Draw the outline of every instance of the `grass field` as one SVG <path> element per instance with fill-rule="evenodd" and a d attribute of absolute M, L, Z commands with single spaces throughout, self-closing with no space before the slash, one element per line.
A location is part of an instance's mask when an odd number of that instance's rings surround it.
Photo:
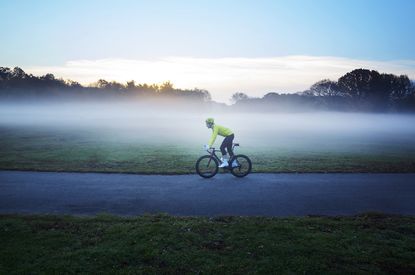
<path fill-rule="evenodd" d="M 210 218 L 194 217 L 175 217 L 162 215 L 125 218 L 102 215 L 96 217 L 16 216 L 0 216 L 0 274 L 75 273 L 170 273 L 232 273 L 237 274 L 256 273 L 298 273 L 317 274 L 326 273 L 413 274 L 415 270 L 415 218 L 374 214 L 366 214 L 352 217 L 261 218 L 225 217 Z"/>
<path fill-rule="evenodd" d="M 140 140 L 119 138 L 108 133 L 98 134 L 92 130 L 69 130 L 27 127 L 0 127 L 0 169 L 22 170 L 57 171 L 109 172 L 163 174 L 195 173 L 194 165 L 196 161 L 204 152 L 199 144 L 188 142 L 151 142 Z M 411 143 L 406 145 L 367 141 L 355 143 L 345 140 L 346 147 L 341 143 L 328 143 L 304 144 L 298 143 L 294 145 L 276 141 L 276 146 L 268 147 L 257 145 L 242 145 L 237 152 L 249 155 L 253 162 L 253 172 L 415 172 L 415 146 Z"/>

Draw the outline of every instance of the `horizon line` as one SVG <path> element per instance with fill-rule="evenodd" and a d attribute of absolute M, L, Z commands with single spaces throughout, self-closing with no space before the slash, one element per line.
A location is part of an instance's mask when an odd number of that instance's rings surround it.
<path fill-rule="evenodd" d="M 285 55 L 287 56 L 264 57 L 228 57 L 212 58 L 175 56 L 145 59 L 106 58 L 93 60 L 89 59 L 69 60 L 62 65 L 48 66 L 17 66 L 36 76 L 41 76 L 51 72 L 58 78 L 75 81 L 87 86 L 97 82 L 101 79 L 123 83 L 133 80 L 140 84 L 155 84 L 159 85 L 168 81 L 172 83 L 179 89 L 192 89 L 196 88 L 208 90 L 213 100 L 226 103 L 234 93 L 241 92 L 253 97 L 259 97 L 271 92 L 294 93 L 304 91 L 313 84 L 324 79 L 336 80 L 346 73 L 356 69 L 361 69 L 375 70 L 381 73 L 391 73 L 397 75 L 407 75 L 411 80 L 415 80 L 415 60 L 393 60 L 385 61 L 354 59 L 342 57 L 301 55 Z"/>

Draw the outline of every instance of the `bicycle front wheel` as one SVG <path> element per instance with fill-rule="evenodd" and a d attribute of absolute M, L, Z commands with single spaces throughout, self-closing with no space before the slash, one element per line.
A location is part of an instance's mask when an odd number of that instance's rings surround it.
<path fill-rule="evenodd" d="M 235 155 L 231 160 L 230 164 L 231 168 L 231 172 L 234 176 L 239 177 L 243 177 L 247 175 L 251 172 L 252 166 L 251 160 L 245 155 Z"/>
<path fill-rule="evenodd" d="M 199 175 L 204 178 L 210 178 L 216 175 L 218 171 L 218 168 L 219 164 L 217 160 L 209 155 L 206 155 L 199 158 L 196 163 L 196 170 Z"/>

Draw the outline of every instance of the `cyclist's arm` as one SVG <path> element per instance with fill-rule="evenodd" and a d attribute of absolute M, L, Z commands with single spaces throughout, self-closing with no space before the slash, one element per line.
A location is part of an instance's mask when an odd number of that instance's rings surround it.
<path fill-rule="evenodd" d="M 217 126 L 215 125 L 213 130 L 212 135 L 208 143 L 209 147 L 212 147 L 213 143 L 214 143 L 216 138 L 218 134 L 218 130 L 219 130 Z"/>

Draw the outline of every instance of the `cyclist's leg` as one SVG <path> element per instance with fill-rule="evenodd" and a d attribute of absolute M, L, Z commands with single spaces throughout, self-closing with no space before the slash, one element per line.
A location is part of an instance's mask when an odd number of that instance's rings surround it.
<path fill-rule="evenodd" d="M 230 158 L 232 158 L 234 154 L 233 153 L 232 146 L 234 138 L 234 134 L 231 135 L 225 138 L 229 138 L 229 139 L 226 146 L 227 150 L 228 154 L 229 152 Z"/>
<path fill-rule="evenodd" d="M 227 153 L 225 149 L 227 146 L 227 138 L 229 137 L 225 137 L 220 147 L 221 152 L 223 157 L 226 156 Z"/>
<path fill-rule="evenodd" d="M 222 163 L 219 167 L 223 168 L 228 166 L 228 160 L 227 153 L 225 149 L 226 147 L 227 149 L 230 139 L 230 137 L 225 137 L 221 145 L 220 150 L 221 148 L 222 158 Z"/>

